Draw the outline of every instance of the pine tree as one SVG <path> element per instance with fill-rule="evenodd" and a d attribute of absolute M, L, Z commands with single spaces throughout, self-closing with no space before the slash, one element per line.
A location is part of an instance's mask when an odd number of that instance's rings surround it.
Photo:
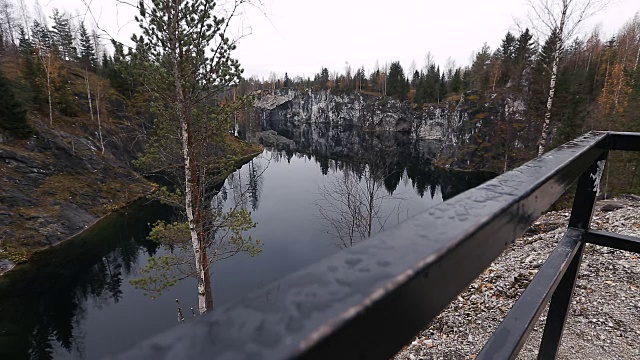
<path fill-rule="evenodd" d="M 1 71 L 0 74 L 0 94 L 3 94 L 0 97 L 0 129 L 1 129 L 18 137 L 23 138 L 29 136 L 32 132 L 27 122 L 27 114 L 23 104 L 16 98 L 14 90 L 9 81 Z"/>
<path fill-rule="evenodd" d="M 212 206 L 209 196 L 215 177 L 215 166 L 233 166 L 233 161 L 226 161 L 216 152 L 225 147 L 226 134 L 231 125 L 232 114 L 239 109 L 239 104 L 222 100 L 227 89 L 239 83 L 242 72 L 239 62 L 231 56 L 236 46 L 224 31 L 236 13 L 230 12 L 225 19 L 214 0 L 184 0 L 178 1 L 152 0 L 147 2 L 140 2 L 138 22 L 143 36 L 131 38 L 136 44 L 136 56 L 140 61 L 135 70 L 144 74 L 144 88 L 153 89 L 146 94 L 152 98 L 156 117 L 154 133 L 145 150 L 145 155 L 137 162 L 143 169 L 152 172 L 157 169 L 175 169 L 172 177 L 176 183 L 176 192 L 165 189 L 166 198 L 184 210 L 185 222 L 170 224 L 157 224 L 152 234 L 167 234 L 175 241 L 176 234 L 191 248 L 198 287 L 199 312 L 203 313 L 213 308 L 210 272 L 211 263 L 232 252 L 256 252 L 257 243 L 242 238 L 242 232 L 253 226 L 249 212 L 243 209 L 225 212 Z M 233 240 L 223 238 L 225 233 L 232 234 Z M 208 51 L 214 45 L 216 52 Z M 243 2 L 238 0 L 235 9 Z"/>

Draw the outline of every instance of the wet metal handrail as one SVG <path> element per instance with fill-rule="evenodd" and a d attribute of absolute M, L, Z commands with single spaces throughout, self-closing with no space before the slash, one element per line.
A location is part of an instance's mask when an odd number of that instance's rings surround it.
<path fill-rule="evenodd" d="M 220 307 L 209 314 L 164 332 L 115 357 L 121 359 L 286 359 L 293 358 L 316 359 L 388 359 L 407 343 L 479 275 L 579 178 L 577 190 L 567 233 L 479 355 L 479 359 L 515 358 L 549 299 L 551 303 L 540 352 L 540 359 L 554 358 L 558 348 L 585 242 L 634 251 L 640 250 L 640 239 L 588 230 L 602 171 L 609 150 L 640 151 L 640 134 L 630 133 L 591 132 L 480 186 L 465 192 L 363 242 L 299 271 L 232 304 Z"/>

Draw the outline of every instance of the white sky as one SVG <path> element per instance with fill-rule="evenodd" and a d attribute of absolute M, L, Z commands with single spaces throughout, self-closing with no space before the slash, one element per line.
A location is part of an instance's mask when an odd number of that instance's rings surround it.
<path fill-rule="evenodd" d="M 467 65 L 471 54 L 486 42 L 494 50 L 508 30 L 517 30 L 515 19 L 524 19 L 527 12 L 524 0 L 399 0 L 391 1 L 369 0 L 263 0 L 262 12 L 249 7 L 242 19 L 245 28 L 251 26 L 251 34 L 242 39 L 235 54 L 244 68 L 246 77 L 253 75 L 266 78 L 272 71 L 280 75 L 287 71 L 290 77 L 297 75 L 313 76 L 323 66 L 342 72 L 347 61 L 354 68 L 362 66 L 369 72 L 378 60 L 381 65 L 398 59 L 406 71 L 414 59 L 421 68 L 426 53 L 430 52 L 442 68 L 450 55 L 458 65 Z M 91 3 L 91 8 L 101 27 L 118 40 L 125 42 L 138 27 L 132 20 L 137 11 L 125 5 L 117 5 L 116 0 L 84 0 Z M 595 25 L 600 24 L 603 34 L 612 35 L 640 9 L 640 0 L 614 0 L 612 4 L 594 16 L 582 27 L 583 33 L 590 32 Z M 40 0 L 47 14 L 54 7 L 84 14 L 83 0 Z M 88 16 L 87 25 L 93 20 Z"/>

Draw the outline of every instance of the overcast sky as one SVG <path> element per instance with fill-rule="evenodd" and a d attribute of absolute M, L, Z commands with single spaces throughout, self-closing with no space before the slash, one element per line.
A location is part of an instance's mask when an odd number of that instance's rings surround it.
<path fill-rule="evenodd" d="M 517 31 L 516 19 L 525 20 L 527 9 L 524 0 L 398 0 L 392 1 L 364 0 L 263 0 L 262 12 L 249 7 L 234 31 L 238 32 L 242 29 L 249 35 L 242 39 L 235 54 L 245 70 L 245 76 L 256 75 L 267 78 L 271 71 L 281 75 L 288 71 L 289 76 L 302 75 L 313 76 L 323 66 L 342 72 L 347 61 L 353 68 L 364 66 L 367 71 L 373 70 L 376 60 L 381 65 L 398 59 L 406 70 L 414 59 L 421 68 L 426 53 L 430 52 L 438 64 L 444 66 L 448 57 L 452 57 L 458 65 L 468 65 L 471 53 L 486 42 L 492 49 L 496 49 L 507 30 Z M 92 12 L 101 27 L 118 40 L 126 41 L 137 27 L 132 20 L 137 11 L 125 5 L 117 5 L 117 0 L 92 0 L 91 5 Z M 614 0 L 611 5 L 591 18 L 583 27 L 583 33 L 590 32 L 593 27 L 599 24 L 604 34 L 612 35 L 640 9 L 640 0 Z M 47 13 L 55 7 L 85 14 L 83 0 L 40 0 Z M 87 24 L 93 21 L 87 14 Z"/>

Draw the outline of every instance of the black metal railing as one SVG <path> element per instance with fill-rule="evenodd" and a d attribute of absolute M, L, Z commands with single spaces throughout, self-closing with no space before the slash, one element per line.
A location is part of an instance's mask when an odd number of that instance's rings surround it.
<path fill-rule="evenodd" d="M 603 168 L 610 150 L 640 151 L 640 133 L 591 132 L 490 181 L 438 205 L 400 225 L 259 290 L 233 304 L 221 307 L 199 319 L 177 326 L 138 345 L 115 358 L 128 359 L 290 359 L 388 359 L 407 343 L 479 275 L 579 178 L 567 233 L 482 350 L 477 359 L 508 359 L 515 358 L 547 303 L 551 301 L 539 355 L 541 359 L 555 359 L 560 342 L 585 243 L 591 243 L 640 253 L 640 239 L 599 231 L 590 230 L 589 226 Z"/>

